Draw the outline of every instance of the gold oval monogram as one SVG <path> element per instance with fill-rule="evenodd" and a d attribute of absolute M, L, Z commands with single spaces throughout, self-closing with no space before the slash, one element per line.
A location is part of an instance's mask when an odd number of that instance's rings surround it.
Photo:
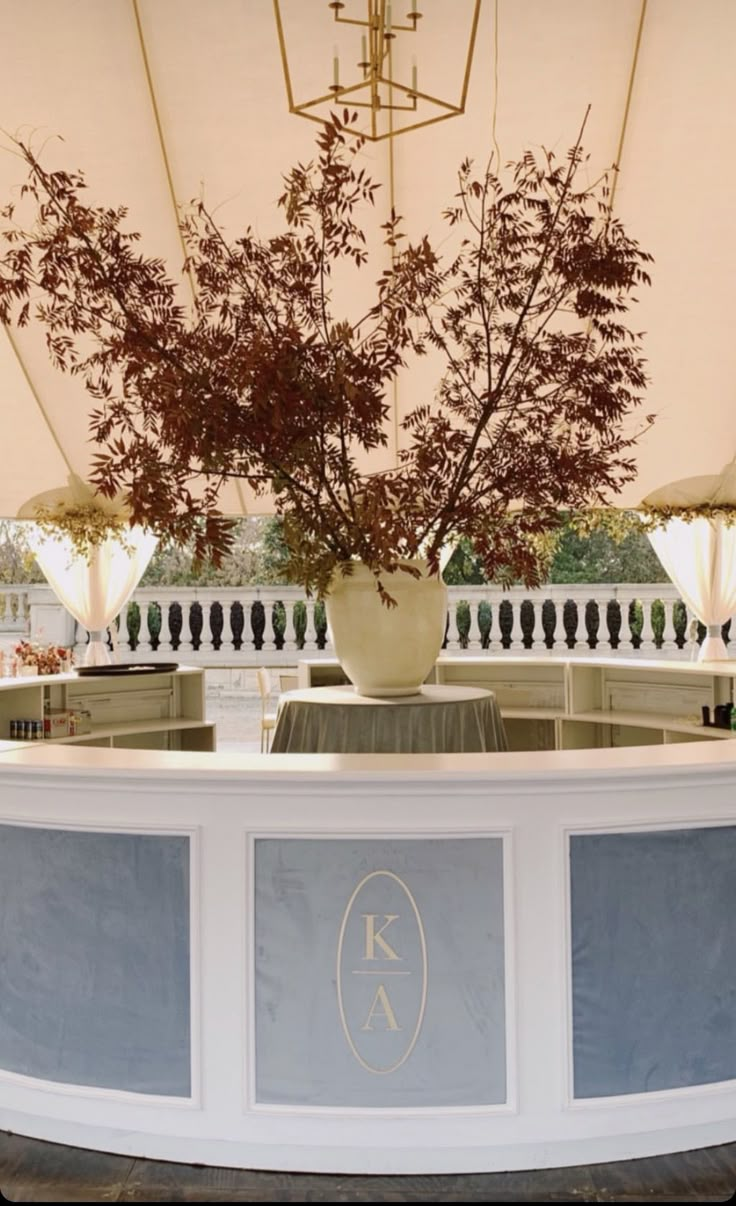
<path fill-rule="evenodd" d="M 340 929 L 337 951 L 337 985 L 338 1005 L 341 1024 L 347 1041 L 353 1055 L 363 1068 L 374 1074 L 385 1075 L 393 1073 L 406 1062 L 415 1046 L 420 1032 L 426 1007 L 428 972 L 427 952 L 424 930 L 419 909 L 410 890 L 400 877 L 388 870 L 378 870 L 370 873 L 363 878 L 353 892 L 344 913 Z M 366 884 L 377 877 L 386 877 L 398 884 L 411 905 L 417 926 L 422 963 L 421 968 L 422 983 L 420 1000 L 416 1024 L 410 1041 L 403 1055 L 388 1068 L 377 1068 L 368 1063 L 357 1048 L 352 1036 L 345 1014 L 342 986 L 342 965 L 345 934 L 355 901 Z M 384 944 L 378 934 L 375 940 Z"/>

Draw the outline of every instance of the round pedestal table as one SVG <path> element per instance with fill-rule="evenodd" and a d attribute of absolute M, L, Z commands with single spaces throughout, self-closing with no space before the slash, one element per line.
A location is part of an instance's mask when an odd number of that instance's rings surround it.
<path fill-rule="evenodd" d="M 272 753 L 436 753 L 507 751 L 508 746 L 501 716 L 494 693 L 484 689 L 461 686 L 425 685 L 420 693 L 409 696 L 378 698 L 360 696 L 351 685 L 291 691 L 281 696 L 271 748 Z"/>

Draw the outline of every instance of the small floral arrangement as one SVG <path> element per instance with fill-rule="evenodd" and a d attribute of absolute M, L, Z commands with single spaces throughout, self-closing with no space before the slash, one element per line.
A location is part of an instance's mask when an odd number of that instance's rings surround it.
<path fill-rule="evenodd" d="M 21 641 L 15 646 L 14 650 L 18 665 L 34 667 L 39 675 L 56 674 L 71 668 L 73 656 L 72 651 L 54 644 L 44 645 L 37 642 Z"/>
<path fill-rule="evenodd" d="M 96 548 L 100 546 L 109 536 L 116 536 L 123 548 L 127 548 L 124 536 L 129 526 L 125 516 L 112 514 L 93 504 L 83 503 L 72 505 L 65 503 L 59 503 L 54 506 L 42 506 L 37 509 L 35 517 L 37 524 L 46 535 L 57 536 L 61 533 L 69 537 L 75 553 L 88 560 Z"/>

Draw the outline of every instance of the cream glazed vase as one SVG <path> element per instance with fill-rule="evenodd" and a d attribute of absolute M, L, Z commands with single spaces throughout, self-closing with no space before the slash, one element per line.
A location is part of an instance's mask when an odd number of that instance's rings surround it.
<path fill-rule="evenodd" d="M 446 629 L 447 607 L 447 588 L 440 577 L 429 575 L 427 560 L 416 559 L 403 562 L 420 570 L 421 577 L 417 579 L 402 570 L 381 574 L 381 583 L 396 602 L 396 607 L 388 607 L 381 600 L 373 573 L 362 562 L 354 562 L 352 574 L 345 576 L 337 569 L 325 602 L 327 623 L 335 652 L 343 670 L 361 695 L 376 697 L 411 695 L 419 692 L 441 649 Z"/>

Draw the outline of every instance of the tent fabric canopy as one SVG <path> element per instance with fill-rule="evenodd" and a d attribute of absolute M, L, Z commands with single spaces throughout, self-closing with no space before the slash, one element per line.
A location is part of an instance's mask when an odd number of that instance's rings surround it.
<path fill-rule="evenodd" d="M 467 155 L 484 164 L 495 143 L 503 162 L 541 144 L 562 155 L 573 144 L 588 103 L 592 108 L 585 136 L 591 182 L 618 157 L 621 161 L 614 206 L 630 233 L 655 256 L 652 285 L 633 314 L 633 325 L 644 332 L 651 383 L 645 406 L 657 419 L 637 446 L 638 478 L 611 503 L 631 507 L 669 481 L 717 474 L 725 456 L 736 452 L 736 358 L 731 298 L 736 269 L 736 242 L 732 237 L 736 116 L 736 4 L 727 0 L 483 0 L 465 115 L 364 149 L 365 166 L 383 186 L 371 237 L 376 278 L 383 266 L 379 227 L 394 202 L 411 237 L 427 232 L 440 243 L 444 235 L 441 211 L 453 200 L 458 165 Z M 92 202 L 128 206 L 130 228 L 141 231 L 145 252 L 161 256 L 178 273 L 184 256 L 177 226 L 177 207 L 202 194 L 229 234 L 251 225 L 262 235 L 278 229 L 277 199 L 283 171 L 312 155 L 316 125 L 289 114 L 271 0 L 46 0 L 5 0 L 0 81 L 0 129 L 31 138 L 49 168 L 83 169 Z M 90 402 L 79 379 L 61 375 L 50 365 L 43 335 L 33 325 L 0 333 L 0 415 L 6 451 L 0 485 L 0 516 L 16 517 L 32 497 L 65 484 L 71 474 L 85 480 L 94 448 L 87 433 Z M 453 0 L 452 4 L 427 4 L 417 51 L 422 86 L 439 95 L 455 95 L 462 72 L 473 0 Z M 330 83 L 335 27 L 323 0 L 281 0 L 295 88 L 308 95 Z M 393 464 L 402 416 L 433 393 L 432 364 L 421 364 L 400 379 L 386 457 Z M 246 486 L 231 484 L 222 495 L 223 511 L 236 516 L 270 509 L 270 499 L 256 499 Z M 10 200 L 24 177 L 23 164 L 8 150 L 0 152 L 0 201 Z M 351 60 L 348 41 L 340 47 L 345 69 Z"/>
<path fill-rule="evenodd" d="M 670 508 L 685 509 L 704 505 L 715 508 L 736 508 L 736 459 L 725 466 L 719 474 L 690 477 L 672 482 L 650 493 L 643 501 L 643 505 L 648 508 Z"/>

